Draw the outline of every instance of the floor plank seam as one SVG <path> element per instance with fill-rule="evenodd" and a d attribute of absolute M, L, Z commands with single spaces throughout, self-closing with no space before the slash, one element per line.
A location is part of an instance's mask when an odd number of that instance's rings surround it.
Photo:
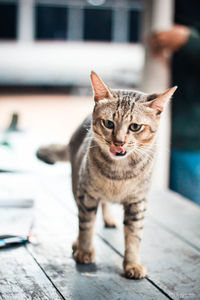
<path fill-rule="evenodd" d="M 158 225 L 164 229 L 169 233 L 173 235 L 186 244 L 192 248 L 192 249 L 198 251 L 196 252 L 200 252 L 200 248 L 194 244 L 189 241 L 179 234 L 175 232 L 166 226 L 161 223 L 162 222 L 157 221 L 154 217 L 150 216 L 149 215 L 149 219 L 157 225 Z"/>
<path fill-rule="evenodd" d="M 161 288 L 152 280 L 147 276 L 143 279 L 147 280 L 150 283 L 156 288 L 165 296 L 169 299 L 171 300 L 175 300 L 172 298 Z M 121 257 L 123 258 L 123 255 L 116 249 L 105 239 L 100 235 L 102 234 L 96 233 L 99 238 L 107 245 L 116 253 Z"/>
<path fill-rule="evenodd" d="M 62 300 L 66 300 L 66 299 L 59 290 L 49 276 L 45 271 L 43 267 L 40 264 L 32 253 L 28 248 L 29 247 L 25 246 L 26 249 L 29 254 L 33 259 L 44 274 L 50 282 L 57 292 L 59 296 L 60 296 Z"/>
<path fill-rule="evenodd" d="M 123 258 L 123 255 L 115 248 L 103 237 L 101 235 L 101 233 L 100 235 L 97 231 L 96 234 L 106 245 L 107 245 L 116 253 L 121 257 Z"/>
<path fill-rule="evenodd" d="M 161 288 L 153 281 L 152 281 L 147 275 L 145 279 L 148 281 L 156 288 L 169 299 L 171 300 L 175 300 L 172 298 Z"/>

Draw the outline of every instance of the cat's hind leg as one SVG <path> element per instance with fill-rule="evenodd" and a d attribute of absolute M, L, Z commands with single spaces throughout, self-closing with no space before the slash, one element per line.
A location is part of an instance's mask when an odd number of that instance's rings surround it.
<path fill-rule="evenodd" d="M 109 203 L 103 202 L 102 203 L 102 213 L 105 227 L 108 228 L 115 228 L 117 227 L 117 223 L 111 212 L 111 208 Z"/>

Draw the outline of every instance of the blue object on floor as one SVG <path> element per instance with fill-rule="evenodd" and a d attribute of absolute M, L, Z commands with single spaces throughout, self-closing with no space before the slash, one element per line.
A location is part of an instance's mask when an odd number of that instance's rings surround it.
<path fill-rule="evenodd" d="M 27 243 L 28 242 L 28 238 L 27 237 L 15 236 L 7 235 L 9 236 L 0 236 L 0 248 L 8 247 L 13 246 L 14 246 Z"/>
<path fill-rule="evenodd" d="M 170 188 L 175 191 L 197 203 L 200 205 L 200 151 L 191 151 L 175 150 L 171 151 L 170 174 Z"/>

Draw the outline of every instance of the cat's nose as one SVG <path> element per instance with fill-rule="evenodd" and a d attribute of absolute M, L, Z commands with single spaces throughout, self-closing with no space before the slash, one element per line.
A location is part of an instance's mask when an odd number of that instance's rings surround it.
<path fill-rule="evenodd" d="M 114 145 L 117 146 L 122 146 L 126 143 L 123 141 L 114 141 Z"/>

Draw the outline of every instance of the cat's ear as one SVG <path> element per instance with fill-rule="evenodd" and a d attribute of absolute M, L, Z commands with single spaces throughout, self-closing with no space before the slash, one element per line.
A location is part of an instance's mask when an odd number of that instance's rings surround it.
<path fill-rule="evenodd" d="M 165 107 L 176 90 L 177 88 L 177 86 L 175 86 L 162 93 L 158 94 L 150 95 L 148 101 L 149 101 L 148 106 L 149 106 L 157 111 L 157 114 L 159 114 L 163 111 Z"/>
<path fill-rule="evenodd" d="M 109 89 L 104 83 L 98 75 L 93 71 L 91 71 L 91 75 L 90 76 L 94 94 L 94 99 L 96 102 L 105 98 L 111 98 L 111 93 Z"/>

